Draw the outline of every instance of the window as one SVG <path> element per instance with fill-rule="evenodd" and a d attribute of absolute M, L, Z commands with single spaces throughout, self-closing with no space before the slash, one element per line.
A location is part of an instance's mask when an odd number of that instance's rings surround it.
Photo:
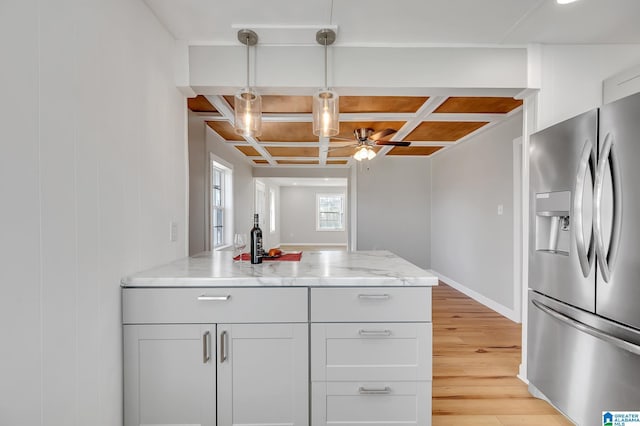
<path fill-rule="evenodd" d="M 211 205 L 210 220 L 211 226 L 210 245 L 211 249 L 217 249 L 231 244 L 232 222 L 232 200 L 231 196 L 232 192 L 232 168 L 224 164 L 216 157 L 211 155 Z"/>
<path fill-rule="evenodd" d="M 332 194 L 316 194 L 317 227 L 317 231 L 345 231 L 344 214 L 344 194 L 340 193 L 336 193 Z"/>
<path fill-rule="evenodd" d="M 255 182 L 255 204 L 254 202 L 255 213 L 259 215 L 259 222 L 261 229 L 265 229 L 265 184 L 257 179 Z"/>
<path fill-rule="evenodd" d="M 269 204 L 269 208 L 270 232 L 275 234 L 276 230 L 276 202 L 275 197 L 276 199 L 275 191 L 272 189 L 269 190 L 270 195 Z"/>

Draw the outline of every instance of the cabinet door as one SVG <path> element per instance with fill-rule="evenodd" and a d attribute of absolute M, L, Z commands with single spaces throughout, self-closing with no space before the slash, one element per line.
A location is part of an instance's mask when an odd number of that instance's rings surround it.
<path fill-rule="evenodd" d="M 300 426 L 308 426 L 308 324 L 236 324 L 230 325 L 218 324 L 219 357 L 218 362 L 218 425 L 223 426 L 239 425 Z"/>
<path fill-rule="evenodd" d="M 123 327 L 124 343 L 124 426 L 157 425 L 185 425 L 216 426 L 216 392 L 215 325 L 127 325 Z"/>

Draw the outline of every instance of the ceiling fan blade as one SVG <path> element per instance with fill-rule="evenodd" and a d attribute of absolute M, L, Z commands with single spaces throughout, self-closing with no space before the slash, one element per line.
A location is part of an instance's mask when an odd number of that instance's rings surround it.
<path fill-rule="evenodd" d="M 389 128 L 388 128 L 377 132 L 369 136 L 369 139 L 376 141 L 384 138 L 393 134 L 397 132 L 397 130 Z"/>
<path fill-rule="evenodd" d="M 328 152 L 326 153 L 339 150 L 343 149 L 347 149 L 354 148 L 358 146 L 358 144 L 351 144 L 353 145 L 338 146 L 329 148 L 325 151 Z"/>
<path fill-rule="evenodd" d="M 348 138 L 338 136 L 332 136 L 328 138 L 331 140 L 341 140 L 353 142 L 354 141 L 354 137 Z"/>
<path fill-rule="evenodd" d="M 376 145 L 389 146 L 404 146 L 402 147 L 410 146 L 411 142 L 403 141 L 376 141 Z"/>

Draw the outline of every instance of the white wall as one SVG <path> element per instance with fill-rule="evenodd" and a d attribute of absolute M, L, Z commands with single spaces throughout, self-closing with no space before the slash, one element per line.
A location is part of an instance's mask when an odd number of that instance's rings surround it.
<path fill-rule="evenodd" d="M 429 158 L 415 157 L 399 158 L 387 156 L 357 166 L 356 190 L 357 198 L 357 250 L 389 250 L 423 268 L 428 268 L 431 262 L 430 243 L 431 187 L 431 162 Z"/>
<path fill-rule="evenodd" d="M 316 231 L 316 194 L 327 193 L 342 193 L 346 196 L 346 187 L 318 187 L 284 186 L 280 188 L 281 206 L 281 244 L 334 244 L 338 245 L 347 244 L 347 231 Z M 345 199 L 345 222 L 348 215 L 348 201 Z"/>
<path fill-rule="evenodd" d="M 435 156 L 432 161 L 432 208 L 431 269 L 494 303 L 492 307 L 501 309 L 504 314 L 514 310 L 513 255 L 513 140 L 522 134 L 522 114 L 516 114 L 505 122 L 487 130 L 476 137 Z M 503 215 L 497 215 L 498 204 L 503 206 Z"/>
<path fill-rule="evenodd" d="M 253 225 L 253 186 L 252 167 L 247 161 L 245 156 L 232 146 L 224 141 L 195 115 L 190 112 L 189 117 L 189 188 L 190 192 L 189 207 L 189 254 L 195 254 L 205 250 L 208 245 L 209 236 L 208 232 L 210 219 L 209 215 L 210 181 L 209 158 L 211 153 L 230 164 L 233 168 L 234 231 L 248 233 Z"/>
<path fill-rule="evenodd" d="M 538 98 L 537 129 L 541 129 L 601 105 L 603 101 L 602 90 L 602 84 L 604 80 L 623 70 L 640 63 L 640 45 L 543 45 L 540 65 L 541 87 Z"/>
<path fill-rule="evenodd" d="M 186 189 L 185 103 L 173 81 L 173 40 L 141 0 L 55 0 L 3 0 L 0 4 L 0 40 L 2 53 L 0 111 L 0 157 L 3 236 L 0 243 L 2 296 L 0 300 L 0 425 L 117 425 L 122 423 L 122 352 L 120 278 L 126 274 L 185 255 Z M 169 242 L 169 221 L 178 222 L 178 241 Z"/>

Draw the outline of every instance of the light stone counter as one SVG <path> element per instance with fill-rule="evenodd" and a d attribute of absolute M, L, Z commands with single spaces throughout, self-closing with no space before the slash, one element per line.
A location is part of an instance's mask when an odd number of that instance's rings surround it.
<path fill-rule="evenodd" d="M 303 252 L 301 261 L 266 261 L 258 265 L 252 265 L 248 261 L 241 264 L 232 260 L 232 252 L 228 251 L 203 252 L 203 253 L 131 275 L 122 279 L 122 286 L 127 288 L 144 287 L 251 287 L 271 286 L 306 287 L 339 286 L 435 286 L 438 282 L 437 277 L 388 251 L 360 251 L 356 252 L 330 251 Z"/>

